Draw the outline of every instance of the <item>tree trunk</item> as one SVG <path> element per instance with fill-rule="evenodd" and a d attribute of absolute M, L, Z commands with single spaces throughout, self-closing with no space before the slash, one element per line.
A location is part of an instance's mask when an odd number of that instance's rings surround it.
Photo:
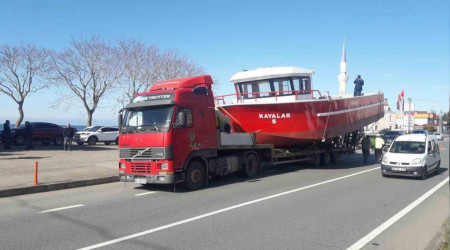
<path fill-rule="evenodd" d="M 20 126 L 22 121 L 23 121 L 24 116 L 23 107 L 23 103 L 19 103 L 18 106 L 19 113 L 19 117 L 16 122 L 15 126 L 16 128 Z"/>
<path fill-rule="evenodd" d="M 93 111 L 89 110 L 87 110 L 87 114 L 88 116 L 87 120 L 87 124 L 88 128 L 90 126 L 92 126 L 92 121 Z"/>

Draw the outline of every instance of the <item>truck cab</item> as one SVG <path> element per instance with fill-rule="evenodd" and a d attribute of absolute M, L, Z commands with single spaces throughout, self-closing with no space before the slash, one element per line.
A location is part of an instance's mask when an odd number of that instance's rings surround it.
<path fill-rule="evenodd" d="M 203 164 L 207 158 L 214 157 L 217 153 L 217 128 L 213 94 L 211 87 L 213 83 L 210 75 L 176 79 L 160 82 L 152 86 L 149 91 L 135 95 L 131 101 L 123 110 L 119 116 L 119 149 L 120 153 L 119 168 L 119 180 L 145 184 L 158 183 L 163 184 L 176 183 L 184 180 L 186 165 L 194 159 Z"/>

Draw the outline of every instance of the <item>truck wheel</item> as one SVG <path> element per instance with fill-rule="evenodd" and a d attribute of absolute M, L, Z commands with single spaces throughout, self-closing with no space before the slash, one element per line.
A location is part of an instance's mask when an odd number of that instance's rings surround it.
<path fill-rule="evenodd" d="M 331 156 L 329 152 L 324 152 L 326 153 L 321 154 L 321 159 L 322 157 L 321 161 L 322 165 L 326 165 L 325 166 L 330 164 L 331 158 Z"/>
<path fill-rule="evenodd" d="M 334 153 L 331 153 L 331 163 L 334 164 L 338 162 L 339 162 L 340 158 L 340 153 L 336 152 L 332 152 Z"/>
<path fill-rule="evenodd" d="M 205 175 L 203 166 L 200 162 L 196 161 L 192 161 L 187 168 L 186 175 L 185 183 L 186 187 L 190 190 L 195 190 L 200 188 L 203 184 L 205 179 Z"/>
<path fill-rule="evenodd" d="M 64 140 L 63 136 L 60 135 L 58 136 L 54 139 L 54 144 L 60 146 L 58 145 L 63 145 L 64 141 Z"/>
<path fill-rule="evenodd" d="M 245 165 L 243 169 L 244 174 L 248 177 L 251 178 L 257 175 L 258 169 L 258 161 L 257 157 L 253 154 L 248 154 L 245 160 Z"/>
<path fill-rule="evenodd" d="M 320 154 L 313 154 L 311 158 L 311 163 L 312 163 L 314 167 L 319 167 L 320 165 Z"/>
<path fill-rule="evenodd" d="M 25 140 L 24 136 L 20 135 L 17 135 L 14 139 L 14 144 L 17 145 L 23 145 Z"/>
<path fill-rule="evenodd" d="M 93 137 L 90 137 L 88 140 L 88 145 L 96 145 L 97 141 L 97 138 Z"/>

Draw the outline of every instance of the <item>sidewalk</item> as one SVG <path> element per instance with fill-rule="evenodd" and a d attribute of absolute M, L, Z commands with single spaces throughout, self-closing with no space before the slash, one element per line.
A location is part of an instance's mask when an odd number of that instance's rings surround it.
<path fill-rule="evenodd" d="M 0 197 L 10 196 L 52 190 L 110 182 L 118 180 L 118 162 L 119 156 L 117 145 L 104 145 L 102 144 L 93 146 L 85 145 L 81 146 L 74 144 L 71 151 L 64 151 L 61 146 L 50 145 L 46 146 L 35 143 L 33 150 L 24 150 L 22 146 L 12 146 L 13 150 L 4 150 L 2 145 L 0 145 Z M 39 185 L 33 187 L 34 173 L 34 165 L 37 160 L 38 164 L 38 179 Z"/>

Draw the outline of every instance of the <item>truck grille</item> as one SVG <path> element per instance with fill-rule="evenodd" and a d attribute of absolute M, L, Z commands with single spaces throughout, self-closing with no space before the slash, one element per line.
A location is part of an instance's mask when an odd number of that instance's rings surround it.
<path fill-rule="evenodd" d="M 160 159 L 165 159 L 165 149 L 162 147 L 153 147 L 149 148 L 121 148 L 120 151 L 120 158 L 123 159 L 129 159 L 135 161 L 143 160 Z"/>
<path fill-rule="evenodd" d="M 132 162 L 131 165 L 131 172 L 134 174 L 149 174 L 153 171 L 152 167 L 150 163 L 146 163 Z"/>

